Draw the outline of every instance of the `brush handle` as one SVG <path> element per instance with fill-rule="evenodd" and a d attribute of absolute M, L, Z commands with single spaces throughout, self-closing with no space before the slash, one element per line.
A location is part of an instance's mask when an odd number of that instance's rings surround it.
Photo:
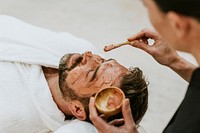
<path fill-rule="evenodd" d="M 125 42 L 117 44 L 111 44 L 107 46 L 104 47 L 104 51 L 106 52 L 119 47 L 126 45 L 130 45 L 131 42 L 127 41 L 128 42 Z"/>

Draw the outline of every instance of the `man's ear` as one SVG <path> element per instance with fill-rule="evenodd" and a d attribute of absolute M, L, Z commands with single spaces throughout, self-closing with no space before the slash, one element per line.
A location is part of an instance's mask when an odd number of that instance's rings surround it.
<path fill-rule="evenodd" d="M 190 23 L 188 19 L 188 18 L 176 13 L 171 11 L 172 12 L 168 12 L 167 15 L 171 28 L 172 26 L 173 31 L 177 36 L 179 39 L 183 39 L 184 38 L 188 35 L 190 28 Z"/>
<path fill-rule="evenodd" d="M 77 119 L 81 120 L 85 120 L 87 116 L 83 105 L 80 101 L 76 100 L 72 101 L 71 101 L 68 106 L 70 111 Z"/>

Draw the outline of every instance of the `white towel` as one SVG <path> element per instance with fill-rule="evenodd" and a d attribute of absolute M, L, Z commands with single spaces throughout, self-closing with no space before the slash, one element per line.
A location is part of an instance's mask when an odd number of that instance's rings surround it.
<path fill-rule="evenodd" d="M 78 120 L 73 120 L 75 121 L 72 121 L 65 125 L 60 128 L 56 131 L 53 133 L 98 133 L 97 129 L 89 123 L 87 122 L 82 121 Z"/>
<path fill-rule="evenodd" d="M 41 28 L 31 25 L 12 17 L 2 15 L 1 17 L 0 15 L 0 59 L 3 60 L 10 61 L 14 61 L 33 64 L 37 64 L 42 65 L 56 67 L 57 69 L 59 61 L 62 56 L 67 53 L 82 53 L 86 51 L 92 51 L 93 53 L 100 54 L 94 45 L 83 39 L 79 38 L 76 37 L 68 33 L 64 32 L 58 32 L 60 33 L 53 32 L 49 30 Z"/>
<path fill-rule="evenodd" d="M 13 132 L 20 133 L 43 132 L 56 131 L 58 128 L 67 123 L 68 122 L 64 122 L 64 117 L 63 113 L 59 110 L 54 102 L 46 81 L 43 72 L 41 68 L 42 64 L 44 66 L 58 68 L 58 64 L 60 59 L 64 54 L 69 53 L 82 53 L 86 51 L 91 51 L 94 53 L 99 54 L 96 48 L 92 44 L 87 41 L 83 39 L 78 38 L 68 33 L 58 33 L 37 27 L 31 25 L 23 22 L 15 18 L 7 16 L 0 16 L 0 86 L 0 132 L 5 133 Z M 82 126 L 79 123 L 75 128 L 75 130 L 78 126 Z M 73 126 L 70 127 L 73 129 Z"/>

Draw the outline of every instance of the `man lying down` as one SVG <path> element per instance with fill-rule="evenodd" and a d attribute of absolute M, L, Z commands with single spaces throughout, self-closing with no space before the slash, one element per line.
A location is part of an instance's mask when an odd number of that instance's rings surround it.
<path fill-rule="evenodd" d="M 44 133 L 56 131 L 58 133 L 64 130 L 67 132 L 97 132 L 94 127 L 90 124 L 88 106 L 89 98 L 102 88 L 113 86 L 120 87 L 124 92 L 126 97 L 130 99 L 133 116 L 137 124 L 139 123 L 147 109 L 147 102 L 148 98 L 147 83 L 140 68 L 134 68 L 128 69 L 123 66 L 113 59 L 105 59 L 98 55 L 99 54 L 95 47 L 90 43 L 82 39 L 73 36 L 67 33 L 57 33 L 30 25 L 23 22 L 12 17 L 6 16 L 0 16 L 0 93 L 0 132 L 21 133 L 33 133 L 37 132 Z M 86 51 L 93 51 L 91 52 L 84 52 Z"/>

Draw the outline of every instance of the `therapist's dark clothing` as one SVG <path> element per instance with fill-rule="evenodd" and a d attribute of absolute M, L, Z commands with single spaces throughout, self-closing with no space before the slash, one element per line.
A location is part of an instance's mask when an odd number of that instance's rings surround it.
<path fill-rule="evenodd" d="M 200 133 L 200 67 L 193 72 L 193 73 L 190 84 L 189 84 L 187 92 L 185 97 L 179 108 L 171 120 L 166 128 L 165 127 L 164 133 Z"/>

